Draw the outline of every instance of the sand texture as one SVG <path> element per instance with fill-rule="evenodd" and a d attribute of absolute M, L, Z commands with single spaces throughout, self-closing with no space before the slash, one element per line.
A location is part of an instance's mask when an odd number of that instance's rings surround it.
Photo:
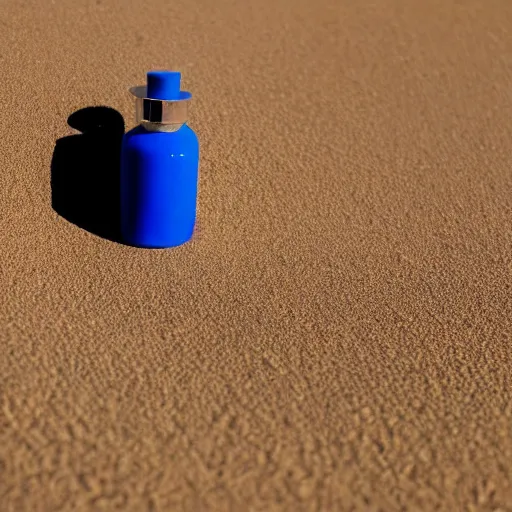
<path fill-rule="evenodd" d="M 2 79 L 0 134 L 0 512 L 77 511 L 512 511 L 512 2 L 508 0 L 136 0 L 3 0 L 0 4 L 0 67 Z M 190 122 L 202 142 L 198 228 L 192 242 L 174 250 L 139 250 L 116 242 L 115 196 L 119 141 L 124 129 L 133 127 L 134 105 L 127 88 L 144 82 L 147 69 L 164 67 L 183 71 L 183 88 L 194 93 Z"/>

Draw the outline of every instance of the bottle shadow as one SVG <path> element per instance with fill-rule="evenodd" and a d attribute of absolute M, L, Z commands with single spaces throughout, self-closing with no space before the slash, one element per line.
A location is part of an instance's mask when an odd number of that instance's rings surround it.
<path fill-rule="evenodd" d="M 51 164 L 51 184 L 52 206 L 55 211 L 70 222 L 94 234 L 115 242 L 121 242 L 120 231 L 120 165 L 121 145 L 125 127 L 124 119 L 118 111 L 109 107 L 88 107 L 79 110 L 70 115 L 67 122 L 73 128 L 80 130 L 80 134 L 67 136 L 57 140 Z"/>

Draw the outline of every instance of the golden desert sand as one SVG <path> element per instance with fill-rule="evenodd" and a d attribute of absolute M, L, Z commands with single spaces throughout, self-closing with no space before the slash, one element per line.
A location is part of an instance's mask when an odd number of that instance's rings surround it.
<path fill-rule="evenodd" d="M 507 0 L 380 0 L 376 1 L 318 0 L 60 1 L 6 0 L 0 4 L 1 67 L 0 280 L 0 511 L 13 511 L 432 511 L 512 511 L 511 359 L 512 321 L 512 3 Z M 184 89 L 194 93 L 190 122 L 202 142 L 198 229 L 192 242 L 174 250 L 154 251 L 131 248 L 59 215 L 52 207 L 51 169 L 58 140 L 72 133 L 67 117 L 85 107 L 105 105 L 121 113 L 129 129 L 135 116 L 129 86 L 144 83 L 147 69 L 168 68 L 182 71 Z M 80 204 L 81 186 L 92 195 L 104 191 L 99 178 L 110 173 L 92 149 L 70 145 L 59 163 L 70 204 Z"/>

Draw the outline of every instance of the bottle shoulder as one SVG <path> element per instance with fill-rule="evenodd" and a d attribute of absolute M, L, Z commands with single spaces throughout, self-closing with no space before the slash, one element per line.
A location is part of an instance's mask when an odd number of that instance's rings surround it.
<path fill-rule="evenodd" d="M 154 151 L 166 151 L 173 148 L 179 149 L 186 148 L 189 153 L 195 153 L 199 151 L 199 143 L 196 133 L 186 124 L 175 132 L 161 132 L 149 131 L 139 125 L 125 133 L 123 139 L 123 146 L 125 150 L 129 149 L 137 151 L 143 151 L 147 150 Z"/>
<path fill-rule="evenodd" d="M 141 125 L 136 126 L 124 134 L 125 138 L 141 137 L 146 138 L 150 137 L 153 139 L 160 138 L 173 139 L 182 138 L 182 139 L 186 138 L 197 141 L 197 136 L 193 129 L 186 124 L 184 124 L 180 129 L 174 132 L 169 132 L 151 131 L 147 130 Z"/>

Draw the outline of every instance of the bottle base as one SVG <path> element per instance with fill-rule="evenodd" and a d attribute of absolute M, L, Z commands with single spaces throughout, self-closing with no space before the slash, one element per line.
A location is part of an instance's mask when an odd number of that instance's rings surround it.
<path fill-rule="evenodd" d="M 122 241 L 126 244 L 136 248 L 147 249 L 169 249 L 178 247 L 183 245 L 187 243 L 192 240 L 192 235 L 185 238 L 165 242 L 157 241 L 159 242 L 151 241 L 152 242 L 146 241 L 136 240 L 131 238 L 127 236 L 122 236 Z"/>

